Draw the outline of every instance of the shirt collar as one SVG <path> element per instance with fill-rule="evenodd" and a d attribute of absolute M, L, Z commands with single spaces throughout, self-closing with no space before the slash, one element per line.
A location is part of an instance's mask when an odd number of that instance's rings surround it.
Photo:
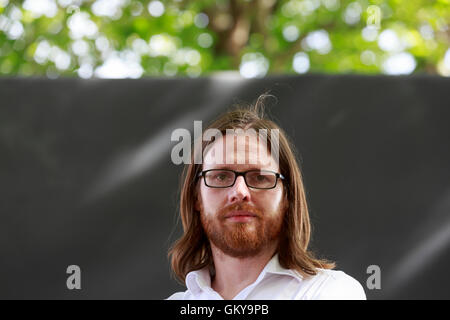
<path fill-rule="evenodd" d="M 195 295 L 199 294 L 203 291 L 211 291 L 211 278 L 208 266 L 201 269 L 189 272 L 186 277 L 186 288 L 190 291 Z M 253 285 L 256 285 L 271 274 L 283 275 L 292 277 L 298 280 L 298 281 L 302 281 L 303 277 L 300 273 L 295 270 L 286 269 L 281 266 L 279 262 L 278 254 L 275 254 L 267 264 Z"/>
<path fill-rule="evenodd" d="M 274 274 L 290 276 L 300 281 L 303 279 L 303 276 L 298 272 L 296 270 L 288 269 L 283 268 L 280 264 L 278 254 L 275 254 L 274 256 L 268 263 L 261 273 L 265 275 L 270 274 Z"/>
<path fill-rule="evenodd" d="M 201 269 L 189 272 L 186 277 L 186 285 L 187 289 L 193 293 L 191 294 L 197 295 L 201 293 L 202 291 L 211 289 L 211 278 L 209 270 L 209 267 L 205 267 Z"/>

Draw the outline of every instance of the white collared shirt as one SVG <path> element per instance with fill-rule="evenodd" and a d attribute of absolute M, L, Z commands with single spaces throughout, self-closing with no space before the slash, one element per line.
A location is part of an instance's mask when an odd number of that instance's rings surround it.
<path fill-rule="evenodd" d="M 258 277 L 256 281 L 245 288 L 234 297 L 233 300 L 342 300 L 346 299 L 351 300 L 365 300 L 366 296 L 363 288 L 358 281 L 342 271 L 323 269 L 318 269 L 318 273 L 305 279 L 301 274 L 294 270 L 285 269 L 279 264 L 278 255 L 277 253 L 268 263 Z M 219 294 L 211 288 L 211 279 L 209 270 L 206 266 L 204 269 L 189 272 L 186 277 L 186 291 L 174 293 L 166 300 L 224 300 Z"/>

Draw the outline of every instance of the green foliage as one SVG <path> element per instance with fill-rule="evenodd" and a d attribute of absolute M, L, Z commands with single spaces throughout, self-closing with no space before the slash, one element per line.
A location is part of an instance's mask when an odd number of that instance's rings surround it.
<path fill-rule="evenodd" d="M 374 74 L 382 72 L 396 74 L 417 72 L 450 76 L 450 0 L 269 0 L 202 0 L 198 1 L 180 0 L 157 1 L 119 0 L 28 0 L 24 1 L 0 0 L 0 75 L 30 75 L 98 77 L 184 76 L 196 77 L 221 71 L 236 70 L 246 77 L 256 77 L 268 74 L 288 74 L 309 72 Z"/>

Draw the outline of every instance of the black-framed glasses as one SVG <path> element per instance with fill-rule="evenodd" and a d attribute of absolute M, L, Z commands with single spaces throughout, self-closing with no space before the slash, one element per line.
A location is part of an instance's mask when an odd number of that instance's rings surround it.
<path fill-rule="evenodd" d="M 272 189 L 276 187 L 278 179 L 279 178 L 283 180 L 285 179 L 283 175 L 272 171 L 264 170 L 251 170 L 243 172 L 238 172 L 233 170 L 225 169 L 211 169 L 209 170 L 201 171 L 198 175 L 198 177 L 203 177 L 206 186 L 213 188 L 225 188 L 232 187 L 235 183 L 238 176 L 243 176 L 246 184 L 248 187 L 258 189 Z"/>

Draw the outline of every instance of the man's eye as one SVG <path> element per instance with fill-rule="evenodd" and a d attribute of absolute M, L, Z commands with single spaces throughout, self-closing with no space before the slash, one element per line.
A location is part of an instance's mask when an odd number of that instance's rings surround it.
<path fill-rule="evenodd" d="M 255 178 L 259 181 L 263 181 L 267 180 L 267 177 L 263 175 L 259 175 Z"/>
<path fill-rule="evenodd" d="M 220 174 L 216 176 L 216 179 L 223 181 L 224 180 L 227 178 L 227 175 L 223 174 Z"/>

